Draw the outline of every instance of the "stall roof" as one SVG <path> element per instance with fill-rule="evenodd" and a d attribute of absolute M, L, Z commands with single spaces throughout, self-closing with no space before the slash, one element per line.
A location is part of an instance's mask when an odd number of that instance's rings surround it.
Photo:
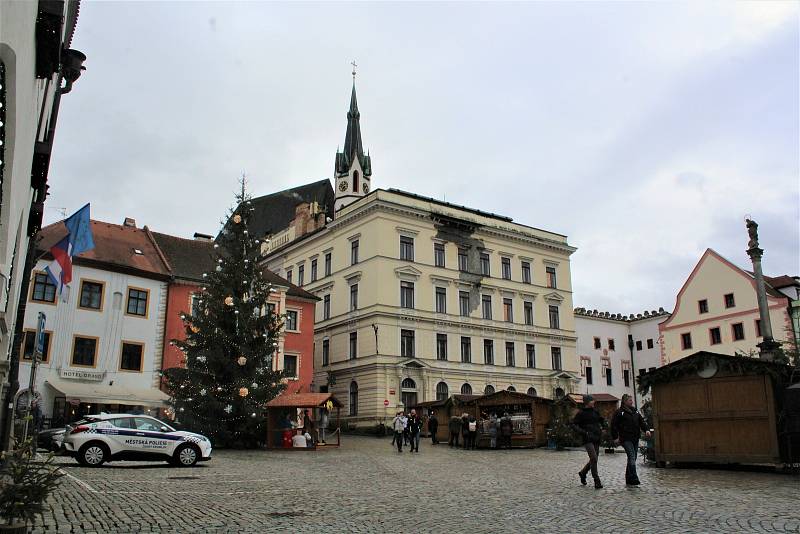
<path fill-rule="evenodd" d="M 108 386 L 103 382 L 88 383 L 55 379 L 47 379 L 46 384 L 56 390 L 68 400 L 77 400 L 83 403 L 92 404 L 120 404 L 137 406 L 164 407 L 166 402 L 170 397 L 163 392 L 154 388 L 131 390 L 118 386 Z"/>
<path fill-rule="evenodd" d="M 292 407 L 299 408 L 307 408 L 318 407 L 324 404 L 329 400 L 337 407 L 342 407 L 342 404 L 330 393 L 295 393 L 293 394 L 283 394 L 268 402 L 266 406 L 269 408 L 280 407 L 288 408 Z"/>
<path fill-rule="evenodd" d="M 619 398 L 607 393 L 591 393 L 591 395 L 596 402 L 618 402 Z M 573 402 L 577 404 L 583 404 L 583 394 L 568 394 L 566 397 Z"/>

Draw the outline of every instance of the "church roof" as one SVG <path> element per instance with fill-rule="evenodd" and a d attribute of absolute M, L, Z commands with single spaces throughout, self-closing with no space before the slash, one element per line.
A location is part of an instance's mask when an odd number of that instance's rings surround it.
<path fill-rule="evenodd" d="M 213 242 L 194 239 L 188 239 L 157 232 L 152 232 L 153 237 L 169 264 L 172 275 L 177 278 L 195 281 L 202 281 L 204 272 L 210 272 L 216 264 Z"/>
<path fill-rule="evenodd" d="M 255 198 L 251 200 L 251 206 L 253 210 L 249 225 L 250 232 L 254 235 L 260 237 L 275 233 L 287 228 L 295 217 L 295 209 L 298 204 L 317 201 L 327 216 L 333 218 L 335 193 L 329 179 L 324 179 L 319 181 L 288 189 L 268 195 Z M 237 212 L 241 209 L 237 207 Z"/>
<path fill-rule="evenodd" d="M 337 152 L 335 165 L 337 174 L 345 174 L 349 171 L 352 164 L 357 158 L 365 176 L 371 176 L 371 160 L 370 156 L 364 154 L 363 146 L 360 127 L 360 113 L 358 109 L 355 84 L 353 84 L 351 96 L 350 107 L 347 115 L 348 121 L 344 147 L 343 152 Z"/>

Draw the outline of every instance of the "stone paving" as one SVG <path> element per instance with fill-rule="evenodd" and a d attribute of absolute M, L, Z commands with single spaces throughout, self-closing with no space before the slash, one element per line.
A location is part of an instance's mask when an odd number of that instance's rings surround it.
<path fill-rule="evenodd" d="M 345 436 L 342 448 L 319 451 L 215 451 L 213 460 L 193 468 L 174 468 L 158 463 L 115 462 L 96 469 L 79 467 L 72 459 L 59 459 L 67 476 L 48 502 L 47 511 L 34 528 L 33 532 L 250 533 L 275 532 L 553 532 L 800 532 L 800 477 L 777 473 L 700 469 L 658 468 L 640 465 L 641 488 L 624 487 L 625 454 L 601 455 L 600 469 L 605 488 L 601 490 L 579 484 L 576 472 L 586 459 L 581 451 L 516 450 L 508 451 L 465 451 L 423 442 L 421 454 L 397 453 L 386 439 Z"/>

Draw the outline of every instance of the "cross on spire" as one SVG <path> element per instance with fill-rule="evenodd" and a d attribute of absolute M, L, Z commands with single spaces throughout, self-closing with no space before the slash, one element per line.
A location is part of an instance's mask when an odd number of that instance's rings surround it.
<path fill-rule="evenodd" d="M 353 80 L 355 80 L 356 74 L 356 69 L 357 65 L 355 60 L 354 59 L 351 63 L 351 64 L 353 68 L 352 72 Z"/>

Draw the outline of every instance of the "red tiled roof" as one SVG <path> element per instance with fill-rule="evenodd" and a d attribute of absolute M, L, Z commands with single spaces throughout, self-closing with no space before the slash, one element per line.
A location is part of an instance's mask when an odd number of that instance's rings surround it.
<path fill-rule="evenodd" d="M 159 250 L 150 238 L 146 230 L 134 227 L 113 224 L 100 221 L 92 220 L 91 225 L 95 248 L 79 255 L 74 258 L 75 263 L 102 268 L 114 267 L 122 269 L 135 271 L 145 276 L 150 275 L 159 278 L 169 277 L 170 272 Z M 62 221 L 47 226 L 40 231 L 37 246 L 40 253 L 46 252 L 68 233 Z"/>
<path fill-rule="evenodd" d="M 780 275 L 782 276 L 774 277 L 764 276 L 765 281 L 771 286 L 776 289 L 778 289 L 791 286 L 800 285 L 800 281 L 795 277 L 787 275 Z"/>
<path fill-rule="evenodd" d="M 274 399 L 268 402 L 266 406 L 271 408 L 274 407 L 289 407 L 308 408 L 321 406 L 329 400 L 337 407 L 343 406 L 331 393 L 283 393 Z"/>
<path fill-rule="evenodd" d="M 213 241 L 208 241 L 182 238 L 157 232 L 151 232 L 158 246 L 166 258 L 172 274 L 178 278 L 198 281 L 202 281 L 204 272 L 212 271 L 216 264 Z"/>

